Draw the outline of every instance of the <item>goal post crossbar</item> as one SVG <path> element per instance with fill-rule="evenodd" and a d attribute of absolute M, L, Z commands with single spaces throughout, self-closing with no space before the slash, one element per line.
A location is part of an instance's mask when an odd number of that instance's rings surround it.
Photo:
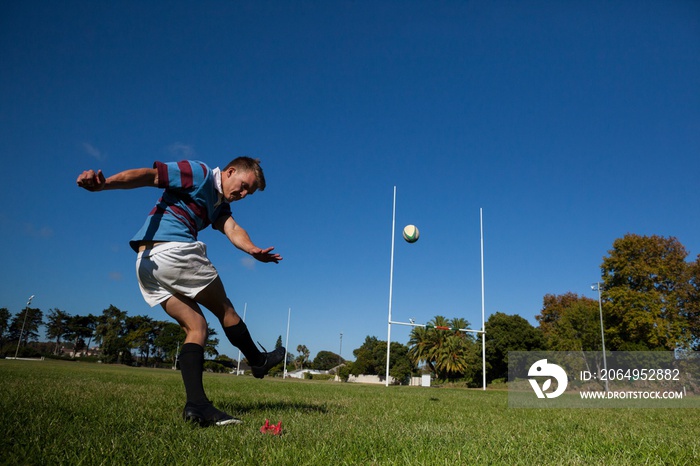
<path fill-rule="evenodd" d="M 389 321 L 388 324 L 400 325 L 414 327 L 420 327 L 428 329 L 433 329 L 449 331 L 458 331 L 468 333 L 480 334 L 485 333 L 483 330 L 478 330 L 463 328 L 457 328 L 453 327 L 441 326 L 429 324 L 420 324 L 412 322 Z"/>

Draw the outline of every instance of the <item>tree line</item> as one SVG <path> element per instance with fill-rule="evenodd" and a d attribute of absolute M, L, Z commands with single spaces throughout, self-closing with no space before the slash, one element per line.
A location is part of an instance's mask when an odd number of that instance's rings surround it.
<path fill-rule="evenodd" d="M 40 309 L 27 307 L 11 318 L 8 310 L 4 308 L 0 309 L 0 334 L 2 353 L 6 356 L 19 352 L 19 356 L 32 357 L 39 353 L 60 356 L 68 352 L 72 357 L 99 357 L 101 361 L 108 363 L 115 362 L 132 363 L 135 357 L 143 364 L 158 361 L 173 361 L 180 345 L 184 342 L 185 333 L 177 323 L 156 320 L 146 316 L 128 316 L 127 312 L 111 305 L 99 315 L 72 315 L 57 308 L 49 309 L 45 323 L 43 313 Z M 219 340 L 215 338 L 216 331 L 211 328 L 205 351 L 209 355 L 217 355 L 216 346 Z M 42 344 L 38 344 L 39 328 L 45 325 L 45 333 L 49 341 Z M 100 347 L 97 355 L 92 345 Z"/>
<path fill-rule="evenodd" d="M 538 325 L 534 326 L 522 317 L 498 312 L 491 314 L 486 323 L 486 366 L 488 382 L 507 378 L 508 351 L 601 351 L 600 311 L 602 307 L 606 347 L 607 351 L 643 351 L 647 350 L 700 351 L 700 254 L 693 263 L 688 261 L 686 248 L 674 237 L 628 235 L 616 240 L 601 265 L 600 301 L 571 292 L 544 295 L 541 311 L 535 317 Z M 73 352 L 89 355 L 92 342 L 100 347 L 100 359 L 104 362 L 131 362 L 133 358 L 144 364 L 173 361 L 185 336 L 179 325 L 142 316 L 130 316 L 112 305 L 99 315 L 74 316 L 57 309 L 51 309 L 44 324 L 42 310 L 27 307 L 12 318 L 7 308 L 0 309 L 0 346 L 3 355 L 11 356 L 19 349 L 20 357 L 37 353 L 37 345 L 31 346 L 26 343 L 38 340 L 40 326 L 45 325 L 50 347 L 43 349 L 56 355 L 69 342 Z M 424 327 L 414 327 L 406 345 L 392 341 L 390 375 L 400 381 L 427 371 L 437 380 L 463 382 L 470 386 L 480 386 L 483 377 L 480 336 L 450 329 L 470 328 L 466 319 L 437 315 Z M 386 367 L 386 342 L 368 335 L 362 346 L 353 351 L 356 360 L 340 369 L 340 376 L 367 374 L 385 375 Z M 288 353 L 287 367 L 328 369 L 346 362 L 340 356 L 328 351 L 321 351 L 312 362 L 306 345 L 298 345 L 298 356 Z M 218 354 L 216 331 L 210 328 L 205 352 L 208 356 L 224 360 L 229 358 Z M 282 345 L 280 336 L 276 345 Z"/>
<path fill-rule="evenodd" d="M 98 315 L 73 315 L 59 309 L 50 309 L 44 322 L 44 314 L 40 309 L 27 307 L 12 317 L 8 309 L 0 307 L 0 354 L 5 357 L 17 355 L 23 357 L 49 356 L 91 359 L 97 359 L 105 363 L 116 363 L 150 365 L 175 365 L 178 352 L 185 339 L 185 332 L 176 322 L 156 320 L 144 315 L 131 316 L 111 304 Z M 299 356 L 288 352 L 287 368 L 298 369 L 308 368 L 326 370 L 345 362 L 340 356 L 329 351 L 320 351 L 314 359 L 310 360 L 310 352 L 305 345 L 298 345 Z M 217 348 L 219 341 L 216 330 L 209 326 L 204 355 L 210 359 L 204 364 L 207 369 L 215 371 L 230 370 L 236 360 L 218 352 Z M 43 325 L 49 342 L 39 342 L 39 330 Z M 283 372 L 283 363 L 271 371 L 272 375 Z M 278 336 L 276 347 L 282 346 L 282 338 Z M 244 357 L 241 362 L 247 363 Z"/>

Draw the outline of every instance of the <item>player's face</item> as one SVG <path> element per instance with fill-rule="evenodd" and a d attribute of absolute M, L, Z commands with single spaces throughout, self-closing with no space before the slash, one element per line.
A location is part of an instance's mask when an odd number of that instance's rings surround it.
<path fill-rule="evenodd" d="M 224 197 L 228 203 L 240 200 L 244 198 L 248 195 L 252 195 L 257 190 L 255 173 L 252 171 L 246 171 L 238 170 L 235 168 L 230 168 L 223 173 L 222 174 L 222 188 Z"/>

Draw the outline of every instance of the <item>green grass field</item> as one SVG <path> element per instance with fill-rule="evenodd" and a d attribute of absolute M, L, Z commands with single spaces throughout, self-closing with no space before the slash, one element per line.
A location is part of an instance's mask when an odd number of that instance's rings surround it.
<path fill-rule="evenodd" d="M 72 465 L 124 464 L 155 465 L 335 465 L 580 464 L 627 464 L 700 465 L 700 426 L 696 409 L 508 409 L 506 392 L 443 388 L 391 387 L 294 380 L 264 379 L 205 373 L 205 388 L 217 406 L 244 420 L 244 425 L 202 429 L 181 422 L 184 393 L 179 372 L 173 371 L 47 360 L 43 362 L 0 360 L 0 460 L 1 464 Z M 283 435 L 278 437 L 258 432 L 265 419 L 283 422 Z"/>

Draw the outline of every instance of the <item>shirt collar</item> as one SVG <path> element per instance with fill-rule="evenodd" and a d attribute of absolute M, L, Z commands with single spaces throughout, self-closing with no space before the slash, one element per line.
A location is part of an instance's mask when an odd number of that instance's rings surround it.
<path fill-rule="evenodd" d="M 218 199 L 216 203 L 215 202 L 215 207 L 219 205 L 223 200 L 223 192 L 221 176 L 221 171 L 219 167 L 212 169 L 212 173 L 214 180 L 214 184 L 217 191 Z"/>

